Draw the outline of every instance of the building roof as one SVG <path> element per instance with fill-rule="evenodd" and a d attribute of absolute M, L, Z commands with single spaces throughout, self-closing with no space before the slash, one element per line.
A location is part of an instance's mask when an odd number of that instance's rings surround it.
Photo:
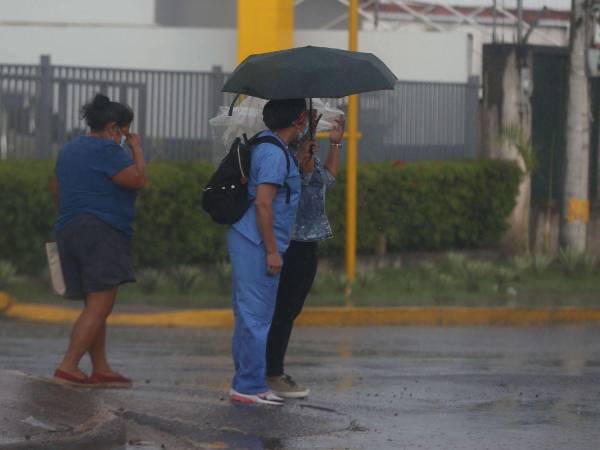
<path fill-rule="evenodd" d="M 571 8 L 571 0 L 523 0 L 523 8 L 531 10 L 540 10 L 544 7 L 554 10 L 565 11 L 569 11 Z M 493 0 L 432 0 L 429 2 L 421 2 L 424 3 L 431 4 L 448 5 L 456 7 L 460 6 L 477 8 L 478 7 L 491 7 L 493 4 Z M 517 0 L 497 0 L 497 6 L 507 9 L 517 9 Z M 379 0 L 380 6 L 381 9 L 395 4 L 395 0 Z M 370 0 L 362 0 L 363 3 L 366 3 Z M 420 3 L 418 2 L 406 2 L 409 3 Z"/>
<path fill-rule="evenodd" d="M 408 1 L 380 0 L 379 9 L 379 17 L 385 20 L 401 19 L 405 16 L 414 16 L 409 10 L 424 15 L 433 20 L 456 19 L 457 15 L 453 10 L 480 22 L 492 22 L 494 15 L 494 11 L 491 1 L 483 2 L 479 0 L 434 0 L 430 2 Z M 570 13 L 568 9 L 552 9 L 548 8 L 542 13 L 543 6 L 538 8 L 533 6 L 543 5 L 542 0 L 524 0 L 523 21 L 531 24 L 538 18 L 543 23 L 569 23 Z M 498 10 L 496 14 L 498 22 L 507 21 L 507 14 L 500 13 L 500 8 L 513 16 L 517 15 L 517 7 L 512 7 L 511 2 L 498 0 L 497 5 Z M 545 2 L 562 7 L 565 2 L 561 0 L 552 0 Z M 374 12 L 376 6 L 372 4 L 363 8 L 367 11 Z M 403 7 L 404 3 L 408 8 Z"/>

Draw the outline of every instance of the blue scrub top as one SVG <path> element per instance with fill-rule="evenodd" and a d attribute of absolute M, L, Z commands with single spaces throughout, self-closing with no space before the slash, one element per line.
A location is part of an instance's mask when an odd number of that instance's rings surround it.
<path fill-rule="evenodd" d="M 288 148 L 290 165 L 288 174 L 286 157 L 281 148 L 273 144 L 263 142 L 252 149 L 250 175 L 248 185 L 248 194 L 251 201 L 251 205 L 244 215 L 233 227 L 240 233 L 257 245 L 263 242 L 256 221 L 256 209 L 253 201 L 256 197 L 257 185 L 262 184 L 271 184 L 279 187 L 276 197 L 273 201 L 274 231 L 279 252 L 284 253 L 288 248 L 291 238 L 292 229 L 296 219 L 296 214 L 300 196 L 301 186 L 300 174 L 296 160 Z M 261 136 L 269 135 L 274 136 L 287 148 L 284 142 L 272 131 L 264 131 Z M 289 205 L 287 201 L 287 188 L 285 184 L 291 189 L 291 195 Z"/>
<path fill-rule="evenodd" d="M 115 175 L 135 163 L 115 141 L 88 136 L 81 136 L 67 143 L 61 150 L 58 156 L 55 171 L 59 185 L 59 215 L 55 225 L 55 231 L 59 232 L 74 219 L 83 214 L 90 214 L 129 236 L 133 234 L 132 224 L 135 216 L 135 209 L 136 191 L 116 185 L 112 180 Z"/>

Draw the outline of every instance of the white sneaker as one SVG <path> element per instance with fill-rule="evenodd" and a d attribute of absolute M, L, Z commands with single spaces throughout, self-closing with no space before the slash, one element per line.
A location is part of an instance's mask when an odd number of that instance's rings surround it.
<path fill-rule="evenodd" d="M 244 394 L 240 393 L 233 389 L 230 389 L 229 394 L 231 402 L 236 402 L 248 404 L 260 404 L 276 406 L 283 406 L 284 402 L 284 399 L 274 394 L 273 392 L 269 391 L 262 393 L 252 395 Z"/>

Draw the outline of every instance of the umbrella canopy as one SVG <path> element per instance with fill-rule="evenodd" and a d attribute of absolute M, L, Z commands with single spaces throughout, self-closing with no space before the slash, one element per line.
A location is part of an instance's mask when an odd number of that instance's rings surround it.
<path fill-rule="evenodd" d="M 354 52 L 330 48 L 309 46 L 249 56 L 237 67 L 223 88 L 223 92 L 237 93 L 265 99 L 306 98 L 316 97 L 327 98 L 338 98 L 365 92 L 394 89 L 397 78 L 381 60 L 371 53 Z"/>

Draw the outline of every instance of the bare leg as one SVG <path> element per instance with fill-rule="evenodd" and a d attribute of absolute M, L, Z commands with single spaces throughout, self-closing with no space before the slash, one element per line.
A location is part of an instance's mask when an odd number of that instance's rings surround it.
<path fill-rule="evenodd" d="M 117 291 L 117 287 L 104 291 L 91 293 L 87 295 L 86 304 L 84 309 L 75 324 L 72 330 L 70 344 L 62 362 L 59 367 L 63 371 L 80 376 L 84 375 L 82 371 L 78 368 L 79 363 L 84 354 L 88 351 L 106 324 L 106 320 L 112 310 Z"/>
<path fill-rule="evenodd" d="M 106 351 L 106 323 L 101 328 L 89 349 L 89 353 L 92 364 L 92 372 L 107 375 L 115 374 L 111 368 L 107 360 Z"/>

